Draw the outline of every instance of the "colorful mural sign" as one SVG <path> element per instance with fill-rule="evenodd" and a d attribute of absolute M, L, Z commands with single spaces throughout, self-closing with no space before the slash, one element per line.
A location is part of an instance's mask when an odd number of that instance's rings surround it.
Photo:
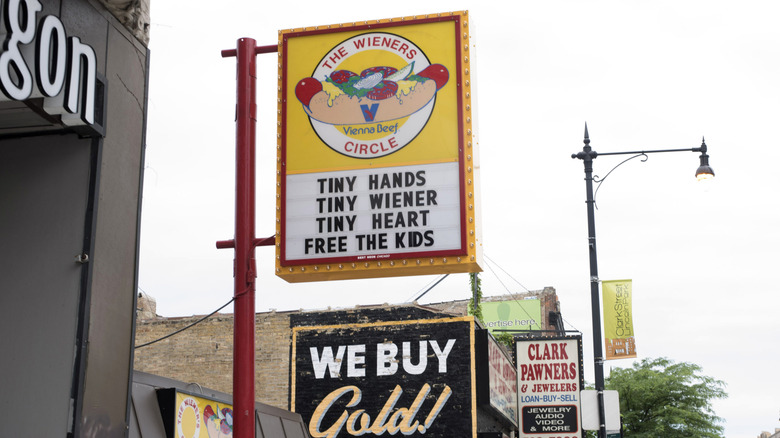
<path fill-rule="evenodd" d="M 519 394 L 520 438 L 582 437 L 582 429 L 580 425 L 580 392 L 584 385 L 582 370 L 582 356 L 581 337 L 563 337 L 518 340 L 516 344 L 517 378 Z"/>
<path fill-rule="evenodd" d="M 157 395 L 163 417 L 166 433 L 169 437 L 182 438 L 197 438 L 201 437 L 214 438 L 229 438 L 233 436 L 233 406 L 229 404 L 189 393 L 181 392 L 173 388 L 157 389 Z"/>
<path fill-rule="evenodd" d="M 481 255 L 478 229 L 476 143 L 473 125 L 469 37 L 467 11 L 280 31 L 280 57 L 277 218 L 277 275 L 290 282 L 457 272 L 478 272 Z"/>
<path fill-rule="evenodd" d="M 403 435 L 449 438 L 454 437 L 476 437 L 476 411 L 474 365 L 474 321 L 472 317 L 372 323 L 330 326 L 297 327 L 293 329 L 292 388 L 291 410 L 301 414 L 312 438 L 335 437 Z"/>

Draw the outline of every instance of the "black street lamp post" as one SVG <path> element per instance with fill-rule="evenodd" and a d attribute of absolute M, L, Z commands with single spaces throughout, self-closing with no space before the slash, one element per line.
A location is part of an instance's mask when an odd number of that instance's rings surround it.
<path fill-rule="evenodd" d="M 714 177 L 714 172 L 709 165 L 706 145 L 703 138 L 700 148 L 676 149 L 598 153 L 591 149 L 588 131 L 586 123 L 584 135 L 584 146 L 582 151 L 570 156 L 574 159 L 581 159 L 584 165 L 586 188 L 586 196 L 588 227 L 588 246 L 589 250 L 592 321 L 595 379 L 599 417 L 599 438 L 606 438 L 606 422 L 604 406 L 604 361 L 602 343 L 599 288 L 595 228 L 595 204 L 593 188 L 593 161 L 597 156 L 616 155 L 626 155 L 645 156 L 649 153 L 674 152 L 701 152 L 700 159 L 700 165 L 696 172 L 696 176 L 699 180 Z"/>

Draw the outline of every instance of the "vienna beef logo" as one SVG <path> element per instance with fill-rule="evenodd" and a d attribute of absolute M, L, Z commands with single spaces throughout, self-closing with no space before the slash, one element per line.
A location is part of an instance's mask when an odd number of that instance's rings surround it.
<path fill-rule="evenodd" d="M 419 389 L 413 400 L 407 407 L 397 405 L 404 391 L 401 385 L 395 385 L 381 408 L 372 416 L 360 403 L 367 399 L 362 389 L 354 385 L 345 385 L 334 390 L 321 400 L 313 412 L 309 425 L 309 432 L 313 438 L 336 438 L 343 430 L 350 436 L 394 434 L 410 435 L 416 433 L 424 434 L 432 426 L 454 392 L 446 383 L 439 394 L 432 393 L 432 384 L 424 383 Z M 408 376 L 421 375 L 431 366 L 436 374 L 447 374 L 447 360 L 455 344 L 455 338 L 441 343 L 434 340 L 420 340 L 418 346 L 419 355 L 413 363 L 412 342 L 402 342 L 400 352 L 398 345 L 392 342 L 377 343 L 375 349 L 376 367 L 367 367 L 366 345 L 339 346 L 335 351 L 330 345 L 322 348 L 310 347 L 309 351 L 315 379 L 365 378 L 367 373 L 372 373 L 378 378 L 395 376 L 400 372 L 409 375 L 398 380 L 408 380 Z M 364 388 L 369 396 L 378 391 L 375 387 Z M 332 412 L 337 404 L 344 407 L 342 413 Z M 429 363 L 429 358 L 436 358 Z"/>
<path fill-rule="evenodd" d="M 67 37 L 62 21 L 57 16 L 47 15 L 37 22 L 37 14 L 43 9 L 39 0 L 4 0 L 1 11 L 0 36 L 5 36 L 0 57 L 0 100 L 24 101 L 31 98 L 44 97 L 44 110 L 51 115 L 60 115 L 63 123 L 71 126 L 89 124 L 94 124 L 96 87 L 96 55 L 91 46 L 82 43 L 78 37 Z"/>
<path fill-rule="evenodd" d="M 390 33 L 367 33 L 350 38 L 330 50 L 320 61 L 311 76 L 300 80 L 295 87 L 295 93 L 318 136 L 333 150 L 353 158 L 376 158 L 394 153 L 410 143 L 424 128 L 433 111 L 436 94 L 448 81 L 450 72 L 441 64 L 432 64 L 420 48 L 405 38 Z"/>

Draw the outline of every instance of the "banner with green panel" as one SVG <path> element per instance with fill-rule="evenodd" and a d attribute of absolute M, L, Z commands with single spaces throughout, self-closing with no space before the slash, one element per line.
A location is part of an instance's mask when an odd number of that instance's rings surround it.
<path fill-rule="evenodd" d="M 541 315 L 541 302 L 537 299 L 522 299 L 520 300 L 485 302 L 481 302 L 482 312 L 482 321 L 488 330 L 495 335 L 502 332 L 494 332 L 495 329 L 524 331 L 537 330 L 541 330 L 543 322 Z"/>

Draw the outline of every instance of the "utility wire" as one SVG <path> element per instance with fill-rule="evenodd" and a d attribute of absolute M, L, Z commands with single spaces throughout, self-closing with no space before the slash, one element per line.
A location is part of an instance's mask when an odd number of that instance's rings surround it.
<path fill-rule="evenodd" d="M 486 260 L 497 267 L 514 281 L 518 284 L 527 292 L 532 292 L 527 288 L 499 265 L 486 254 L 482 253 Z M 495 273 L 492 268 L 491 269 L 489 264 L 488 266 L 491 270 L 498 280 L 514 298 L 514 294 L 509 290 Z M 567 324 L 575 330 L 580 331 L 578 329 L 561 316 L 562 321 Z M 515 302 L 517 299 L 515 296 Z"/>
<path fill-rule="evenodd" d="M 509 289 L 501 280 L 490 265 L 494 265 L 494 264 L 500 268 L 497 264 L 486 256 L 485 257 L 487 261 L 488 259 L 490 263 L 487 264 L 487 266 L 496 278 L 510 295 L 520 308 L 526 315 L 530 320 L 534 321 L 534 319 L 528 312 L 525 307 L 521 305 L 516 294 Z M 536 321 L 536 325 L 541 331 L 542 327 L 540 321 Z M 528 289 L 523 286 L 524 289 L 529 292 Z"/>
<path fill-rule="evenodd" d="M 429 287 L 422 293 L 412 301 L 416 301 L 426 294 L 435 287 L 442 281 L 449 276 L 449 273 L 444 275 L 437 281 L 433 285 Z"/>
<path fill-rule="evenodd" d="M 532 292 L 527 288 L 521 283 L 513 277 L 505 270 L 499 265 L 485 254 L 483 254 L 486 259 L 497 266 L 497 267 L 514 281 L 518 284 L 527 292 Z"/>
<path fill-rule="evenodd" d="M 572 325 L 574 324 L 569 323 L 566 319 L 561 316 L 561 319 L 573 329 L 581 333 L 581 331 L 574 326 Z"/>
<path fill-rule="evenodd" d="M 438 284 L 443 278 L 439 278 L 439 280 L 433 279 L 423 287 L 418 290 L 415 294 L 409 297 L 405 302 L 408 303 L 415 301 L 417 299 L 411 299 L 415 296 L 418 296 L 417 300 L 418 299 L 423 295 L 417 295 L 422 293 L 422 294 L 427 293 L 428 291 L 432 289 L 435 285 L 434 283 Z M 425 292 L 423 293 L 423 290 L 425 290 Z M 449 274 L 445 274 L 445 276 L 447 275 Z M 434 286 L 430 285 L 434 284 Z"/>
<path fill-rule="evenodd" d="M 222 306 L 211 313 L 203 317 L 189 325 L 171 333 L 167 335 L 157 339 L 134 347 L 136 349 L 151 345 L 180 333 L 202 322 L 220 311 L 226 307 L 234 301 L 239 296 L 243 295 L 247 293 L 248 289 L 234 297 Z"/>

